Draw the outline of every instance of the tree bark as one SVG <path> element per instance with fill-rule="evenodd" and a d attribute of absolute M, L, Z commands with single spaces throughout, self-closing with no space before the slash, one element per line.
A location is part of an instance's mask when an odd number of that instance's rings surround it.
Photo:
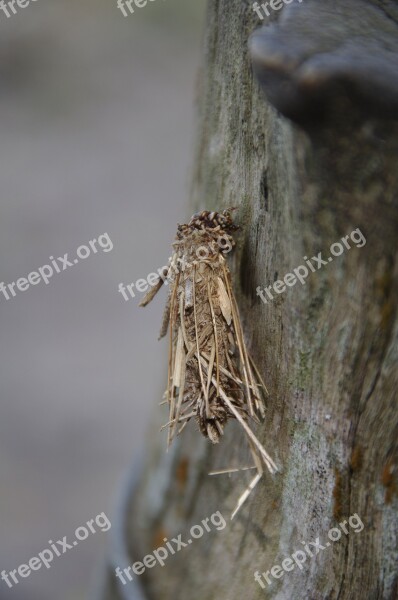
<path fill-rule="evenodd" d="M 265 90 L 265 97 L 253 73 L 247 39 L 259 23 L 250 0 L 209 0 L 203 69 L 200 80 L 198 141 L 192 188 L 192 211 L 238 206 L 237 220 L 241 230 L 230 266 L 248 346 L 269 390 L 266 420 L 254 430 L 281 470 L 276 476 L 265 475 L 233 521 L 228 517 L 251 476 L 244 473 L 209 478 L 209 471 L 250 462 L 245 438 L 238 425 L 229 421 L 222 442 L 214 447 L 190 424 L 167 454 L 164 449 L 164 437 L 156 434 L 160 418 L 167 419 L 161 406 L 157 411 L 144 472 L 131 501 L 125 523 L 131 565 L 169 539 L 189 532 L 190 527 L 219 510 L 228 522 L 224 531 L 209 533 L 138 578 L 148 599 L 232 600 L 270 598 L 279 600 L 324 599 L 398 599 L 397 374 L 398 345 L 397 290 L 398 171 L 397 118 L 397 5 L 389 2 L 328 2 L 305 0 L 272 12 L 271 24 L 256 32 L 250 43 L 254 69 Z M 264 590 L 254 578 L 254 571 L 266 572 L 318 537 L 331 545 L 278 578 L 271 576 Z M 306 263 L 309 271 L 303 285 L 299 282 L 264 303 L 256 293 Z M 365 525 L 361 532 L 350 531 L 332 543 L 327 533 L 355 513 Z M 330 247 L 359 227 L 367 242 L 362 248 L 353 243 L 338 256 L 331 255 Z M 319 255 L 327 262 L 313 273 L 304 259 Z"/>

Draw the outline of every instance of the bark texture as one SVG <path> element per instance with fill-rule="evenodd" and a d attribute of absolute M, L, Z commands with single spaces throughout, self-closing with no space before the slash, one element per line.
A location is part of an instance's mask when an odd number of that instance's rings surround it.
<path fill-rule="evenodd" d="M 224 530 L 205 533 L 202 538 L 139 577 L 147 597 L 154 600 L 230 600 L 270 598 L 278 600 L 359 599 L 398 599 L 398 419 L 397 415 L 398 301 L 397 233 L 398 229 L 397 59 L 397 3 L 356 1 L 340 2 L 305 0 L 272 13 L 272 23 L 256 33 L 250 44 L 254 68 L 265 89 L 266 97 L 254 77 L 247 40 L 259 23 L 249 0 L 209 0 L 204 63 L 199 89 L 200 116 L 190 212 L 239 206 L 237 219 L 242 228 L 230 265 L 247 343 L 270 392 L 265 421 L 255 432 L 281 469 L 273 478 L 267 473 L 233 522 L 228 517 L 250 477 L 244 473 L 209 478 L 208 471 L 250 463 L 243 433 L 235 423 L 228 423 L 223 441 L 214 447 L 189 426 L 167 454 L 157 428 L 167 411 L 158 408 L 146 466 L 123 522 L 131 565 L 180 532 L 187 539 L 190 528 L 219 509 L 228 523 Z M 302 565 L 262 588 L 254 579 L 254 571 L 266 572 L 303 547 L 302 541 L 328 541 L 327 532 L 356 512 L 365 526 L 359 534 L 352 530 Z M 293 286 L 264 304 L 255 288 L 268 286 L 320 252 L 327 263 Z M 330 246 L 359 227 L 367 243 L 332 257 Z M 113 597 L 128 598 L 127 586 L 120 586 Z"/>

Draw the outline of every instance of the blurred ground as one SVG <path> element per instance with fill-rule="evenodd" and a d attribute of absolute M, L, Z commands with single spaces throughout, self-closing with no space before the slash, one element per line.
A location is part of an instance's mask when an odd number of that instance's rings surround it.
<path fill-rule="evenodd" d="M 125 469 L 139 457 L 148 419 L 163 391 L 167 350 L 165 342 L 156 342 L 165 298 L 164 292 L 146 310 L 138 308 L 138 298 L 125 302 L 117 290 L 119 282 L 130 283 L 163 265 L 168 257 L 177 222 L 188 217 L 184 203 L 189 185 L 194 117 L 195 82 L 200 58 L 201 22 L 205 1 L 157 0 L 125 19 L 113 1 L 37 1 L 8 19 L 0 15 L 0 132 L 1 218 L 0 223 L 1 281 L 10 283 L 47 263 L 50 256 L 74 255 L 77 247 L 107 231 L 115 247 L 108 253 L 99 252 L 60 274 L 7 300 L 0 296 L 2 332 L 1 360 L 0 481 L 0 568 L 10 572 L 48 546 L 48 541 L 74 536 L 75 529 L 104 510 L 110 518 Z M 34 572 L 11 590 L 0 580 L 0 599 L 75 600 L 88 597 L 99 575 L 106 535 L 100 531 L 54 562 L 51 569 Z"/>

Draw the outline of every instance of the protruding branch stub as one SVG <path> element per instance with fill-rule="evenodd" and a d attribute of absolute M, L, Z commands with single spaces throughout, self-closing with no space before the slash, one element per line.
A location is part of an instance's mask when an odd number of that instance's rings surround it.
<path fill-rule="evenodd" d="M 388 13 L 380 8 L 362 0 L 337 0 L 333 2 L 316 0 L 306 1 L 285 6 L 279 20 L 256 30 L 250 38 L 249 45 L 254 71 L 262 86 L 268 99 L 281 113 L 302 125 L 310 127 L 325 120 L 331 122 L 351 119 L 355 113 L 360 119 L 375 117 L 398 119 L 398 13 L 397 5 Z"/>

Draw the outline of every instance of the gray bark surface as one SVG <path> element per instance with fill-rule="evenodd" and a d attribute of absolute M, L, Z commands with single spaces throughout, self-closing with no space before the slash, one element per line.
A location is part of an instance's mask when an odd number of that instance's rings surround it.
<path fill-rule="evenodd" d="M 396 50 L 397 4 L 386 2 L 305 2 L 289 6 L 272 18 L 275 22 L 251 40 L 253 65 L 270 101 L 266 99 L 253 74 L 247 41 L 258 23 L 249 0 L 209 0 L 205 54 L 199 89 L 199 124 L 191 203 L 192 211 L 239 206 L 237 217 L 241 229 L 230 267 L 248 346 L 270 392 L 265 422 L 254 430 L 281 470 L 275 477 L 266 474 L 234 521 L 228 517 L 251 476 L 246 473 L 209 478 L 208 471 L 251 463 L 241 428 L 230 421 L 220 445 L 212 446 L 191 423 L 167 454 L 163 437 L 157 433 L 159 423 L 167 420 L 166 409 L 158 408 L 148 446 L 148 459 L 128 512 L 125 525 L 131 565 L 180 532 L 187 539 L 190 528 L 219 509 L 228 523 L 223 531 L 213 530 L 139 578 L 147 597 L 156 600 L 227 600 L 271 598 L 278 600 L 363 599 L 398 599 L 397 452 L 398 448 L 397 389 L 397 227 L 398 223 L 397 114 Z M 359 534 L 352 531 L 294 570 L 262 589 L 254 579 L 254 571 L 266 572 L 302 547 L 302 541 L 327 540 L 327 532 L 356 512 L 365 526 Z M 329 247 L 358 227 L 367 239 L 365 247 L 347 250 L 307 278 L 265 304 L 256 293 L 257 286 L 268 286 L 305 262 L 303 257 L 330 256 Z"/>

